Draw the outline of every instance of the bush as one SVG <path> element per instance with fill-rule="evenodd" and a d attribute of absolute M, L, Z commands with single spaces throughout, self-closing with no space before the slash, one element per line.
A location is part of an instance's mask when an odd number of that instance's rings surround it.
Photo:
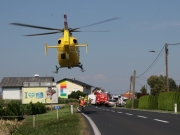
<path fill-rule="evenodd" d="M 177 103 L 177 108 L 179 112 L 180 110 L 180 92 L 163 92 L 165 93 L 160 93 L 158 100 L 158 109 L 161 110 L 173 111 L 174 109 L 174 104 Z"/>
<path fill-rule="evenodd" d="M 128 108 L 132 108 L 132 104 L 132 100 L 127 100 L 126 102 L 126 106 L 124 107 Z M 133 105 L 134 108 L 138 108 L 139 99 L 134 99 L 134 107 Z"/>
<path fill-rule="evenodd" d="M 38 102 L 33 104 L 31 101 L 29 104 L 22 105 L 21 109 L 24 115 L 32 115 L 41 114 L 46 112 L 46 106 L 42 103 Z"/>
<path fill-rule="evenodd" d="M 126 106 L 125 107 L 127 108 L 131 108 L 132 106 L 132 101 L 131 100 L 127 100 L 126 102 Z"/>
<path fill-rule="evenodd" d="M 141 109 L 157 109 L 158 107 L 158 96 L 147 95 L 145 96 L 140 97 L 139 102 L 138 108 Z"/>
<path fill-rule="evenodd" d="M 34 104 L 31 102 L 28 104 L 23 104 L 22 105 L 21 100 L 3 100 L 5 101 L 0 101 L 0 107 L 1 105 L 0 112 L 0 116 L 3 116 L 3 120 L 4 119 L 10 119 L 8 120 L 15 119 L 22 120 L 24 115 L 32 115 L 41 114 L 46 112 L 46 108 L 44 104 L 39 102 L 38 102 Z M 17 116 L 19 117 L 4 117 L 5 116 Z M 20 117 L 18 116 L 22 116 L 22 117 Z"/>
<path fill-rule="evenodd" d="M 34 104 L 34 110 L 35 112 L 33 113 L 37 114 L 41 114 L 46 112 L 46 106 L 42 103 L 38 102 Z"/>
<path fill-rule="evenodd" d="M 80 91 L 75 91 L 77 92 L 73 91 L 69 96 L 68 94 L 68 98 L 80 99 L 79 98 L 79 96 L 81 96 L 85 97 L 86 94 Z"/>
<path fill-rule="evenodd" d="M 21 110 L 24 116 L 25 115 L 32 115 L 34 112 L 34 106 L 32 102 L 28 103 L 30 104 L 24 104 L 21 106 Z"/>
<path fill-rule="evenodd" d="M 21 102 L 20 100 L 11 100 L 13 101 L 9 101 L 9 102 L 6 107 L 5 105 L 1 111 L 0 111 L 2 116 L 18 116 L 22 116 L 22 113 L 20 108 Z M 4 119 L 16 119 L 20 120 L 24 118 L 22 117 L 5 117 L 7 118 L 4 117 Z"/>
<path fill-rule="evenodd" d="M 140 99 L 134 99 L 134 108 L 138 108 L 139 100 Z"/>

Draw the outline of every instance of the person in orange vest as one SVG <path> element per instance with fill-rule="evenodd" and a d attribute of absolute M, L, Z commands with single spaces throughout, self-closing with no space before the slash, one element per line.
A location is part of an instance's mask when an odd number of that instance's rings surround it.
<path fill-rule="evenodd" d="M 82 110 L 84 110 L 84 97 L 81 97 L 80 102 L 81 111 Z"/>

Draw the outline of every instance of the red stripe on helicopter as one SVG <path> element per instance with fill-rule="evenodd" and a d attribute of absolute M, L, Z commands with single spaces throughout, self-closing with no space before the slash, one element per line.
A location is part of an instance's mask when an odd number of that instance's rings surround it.
<path fill-rule="evenodd" d="M 68 15 L 64 14 L 64 18 L 67 18 L 67 16 Z"/>
<path fill-rule="evenodd" d="M 64 23 L 65 29 L 68 29 L 67 16 L 68 15 L 64 14 Z"/>
<path fill-rule="evenodd" d="M 67 26 L 67 22 L 64 22 L 64 25 Z"/>

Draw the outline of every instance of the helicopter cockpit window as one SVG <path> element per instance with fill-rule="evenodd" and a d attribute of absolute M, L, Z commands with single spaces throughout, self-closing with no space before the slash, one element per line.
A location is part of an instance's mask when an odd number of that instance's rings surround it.
<path fill-rule="evenodd" d="M 76 38 L 75 40 L 74 38 L 73 41 L 76 45 L 77 41 Z"/>
<path fill-rule="evenodd" d="M 58 44 L 61 44 L 61 40 L 58 40 Z"/>

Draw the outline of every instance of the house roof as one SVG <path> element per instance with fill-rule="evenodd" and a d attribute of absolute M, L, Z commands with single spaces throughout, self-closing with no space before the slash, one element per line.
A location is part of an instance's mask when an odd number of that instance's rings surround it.
<path fill-rule="evenodd" d="M 24 82 L 54 82 L 54 77 L 4 77 L 1 82 L 0 85 L 0 87 L 22 87 Z"/>
<path fill-rule="evenodd" d="M 68 81 L 82 86 L 85 87 L 94 87 L 90 85 L 83 82 L 79 81 L 74 78 L 73 79 L 65 78 L 63 79 L 58 81 L 55 83 L 60 83 L 64 81 Z"/>

